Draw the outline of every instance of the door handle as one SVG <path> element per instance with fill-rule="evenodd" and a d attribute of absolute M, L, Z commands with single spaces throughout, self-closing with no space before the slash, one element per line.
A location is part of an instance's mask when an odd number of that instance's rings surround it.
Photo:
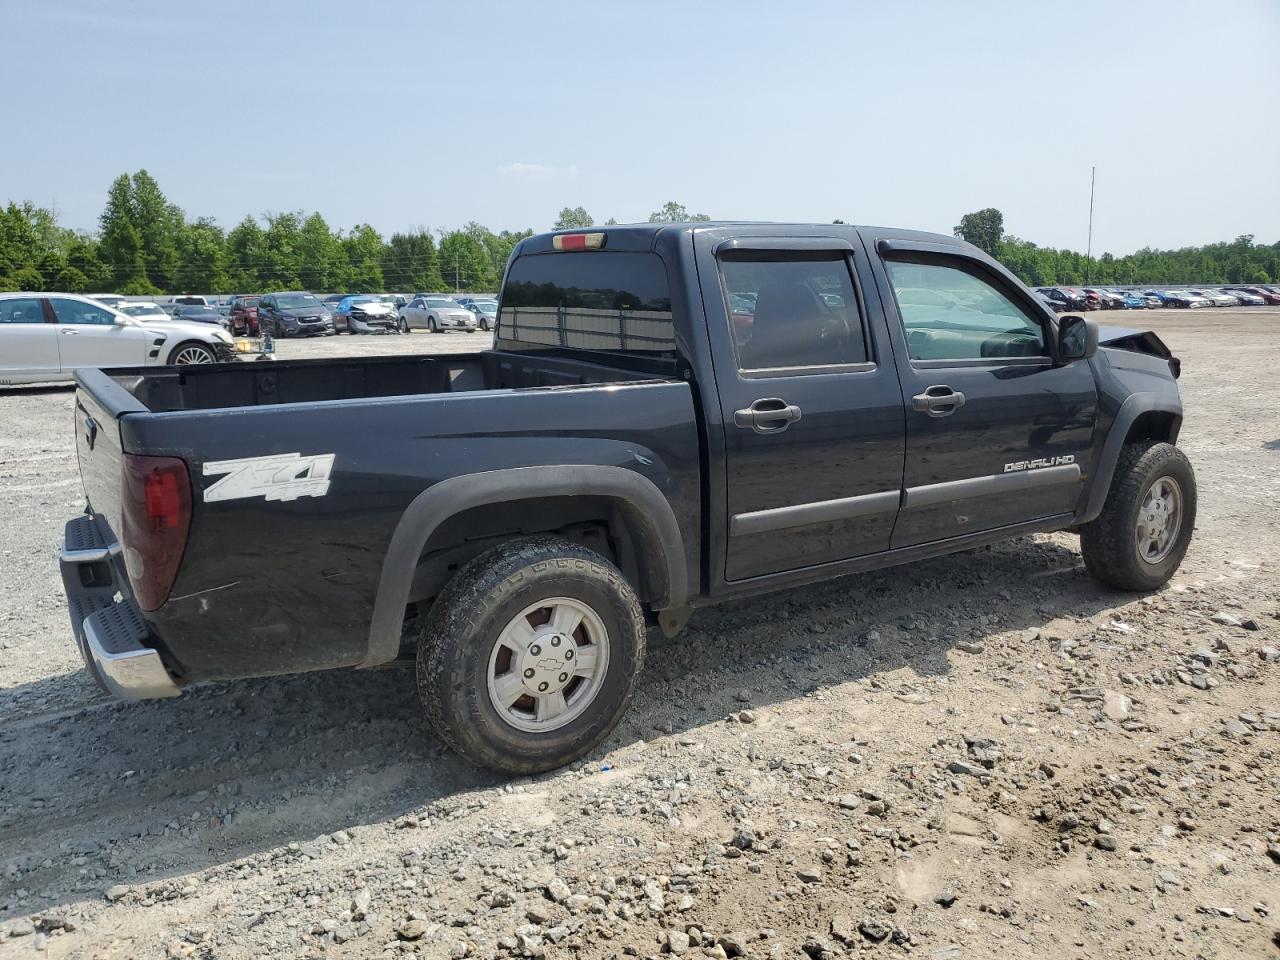
<path fill-rule="evenodd" d="M 66 328 L 68 329 L 63 329 L 59 332 L 63 335 L 78 335 L 78 331 L 74 329 Z"/>
<path fill-rule="evenodd" d="M 753 402 L 749 407 L 735 411 L 734 422 L 737 427 L 752 430 L 758 434 L 779 433 L 787 429 L 790 424 L 801 419 L 801 409 L 779 398 L 761 398 Z"/>
<path fill-rule="evenodd" d="M 966 399 L 963 393 L 955 390 L 946 385 L 934 385 L 926 388 L 924 392 L 912 397 L 912 405 L 914 410 L 926 413 L 929 417 L 936 418 L 948 416 L 954 413 L 965 404 Z"/>

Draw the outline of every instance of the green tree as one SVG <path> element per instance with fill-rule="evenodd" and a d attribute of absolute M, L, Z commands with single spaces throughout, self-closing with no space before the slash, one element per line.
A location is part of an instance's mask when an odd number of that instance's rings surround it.
<path fill-rule="evenodd" d="M 590 227 L 594 225 L 594 221 L 590 215 L 582 206 L 572 208 L 566 207 L 561 210 L 553 228 L 558 231 L 570 229 Z"/>
<path fill-rule="evenodd" d="M 349 268 L 347 253 L 341 240 L 330 228 L 319 212 L 313 213 L 304 220 L 298 232 L 297 249 L 301 286 L 308 290 L 328 292 L 338 292 L 342 290 Z"/>
<path fill-rule="evenodd" d="M 266 259 L 266 240 L 264 231 L 252 216 L 247 216 L 228 233 L 226 242 L 227 264 L 231 289 L 246 293 L 265 292 L 268 288 L 259 269 Z"/>
<path fill-rule="evenodd" d="M 706 222 L 711 219 L 707 214 L 689 214 L 685 206 L 674 201 L 669 201 L 649 216 L 648 223 L 661 223 Z"/>
<path fill-rule="evenodd" d="M 186 292 L 209 292 L 220 293 L 229 292 L 231 288 L 226 268 L 227 260 L 226 240 L 222 231 L 212 220 L 202 218 L 182 226 L 178 239 L 178 264 L 175 274 L 175 289 Z"/>
<path fill-rule="evenodd" d="M 381 267 L 384 245 L 380 234 L 367 224 L 359 224 L 342 241 L 348 261 L 347 289 L 352 292 L 367 293 L 380 292 L 386 289 Z"/>
<path fill-rule="evenodd" d="M 972 244 L 993 257 L 998 255 L 1004 229 L 1002 212 L 995 208 L 985 208 L 976 212 L 965 214 L 958 225 L 953 230 L 954 235 Z"/>
<path fill-rule="evenodd" d="M 157 286 L 164 289 L 172 289 L 178 286 L 176 275 L 179 259 L 179 235 L 183 226 L 183 215 L 181 210 L 167 200 L 156 181 L 146 170 L 136 171 L 131 180 L 132 204 L 132 219 L 139 235 L 148 278 Z"/>
<path fill-rule="evenodd" d="M 408 292 L 425 292 L 441 290 L 444 285 L 441 275 L 438 255 L 434 238 L 425 228 L 419 228 L 410 232 L 393 234 L 385 248 L 382 261 L 383 277 L 388 290 Z"/>
<path fill-rule="evenodd" d="M 302 211 L 266 214 L 267 227 L 264 232 L 261 259 L 257 267 L 260 280 L 269 289 L 296 289 L 301 287 L 299 246 L 302 220 Z"/>
<path fill-rule="evenodd" d="M 490 255 L 485 247 L 477 237 L 465 231 L 450 231 L 442 236 L 439 247 L 440 269 L 446 287 L 458 290 L 489 291 L 497 285 Z"/>

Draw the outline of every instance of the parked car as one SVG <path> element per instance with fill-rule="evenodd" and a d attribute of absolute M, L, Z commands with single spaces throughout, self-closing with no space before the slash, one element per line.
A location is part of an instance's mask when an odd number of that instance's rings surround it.
<path fill-rule="evenodd" d="M 0 293 L 0 384 L 71 380 L 76 369 L 88 367 L 139 367 L 172 364 L 203 364 L 237 359 L 232 339 L 220 326 L 147 317 L 132 317 L 85 296 L 59 293 Z"/>
<path fill-rule="evenodd" d="M 952 237 L 875 227 L 703 223 L 620 227 L 523 239 L 507 263 L 495 349 L 471 354 L 277 362 L 268 392 L 218 368 L 161 379 L 149 370 L 78 373 L 76 445 L 89 511 L 67 523 L 61 561 L 76 642 L 91 674 L 112 694 L 135 698 L 174 696 L 188 683 L 387 663 L 408 652 L 425 714 L 443 741 L 474 763 L 525 776 L 578 760 L 607 738 L 626 709 L 643 668 L 647 624 L 676 636 L 696 607 L 1045 531 L 1078 530 L 1086 569 L 1111 588 L 1153 591 L 1175 573 L 1193 535 L 1196 477 L 1176 442 L 1182 421 L 1177 361 L 1153 331 L 1107 330 L 1080 316 L 1055 317 L 1011 273 L 976 248 Z M 749 340 L 734 344 L 729 297 L 756 295 Z M 957 311 L 914 291 L 981 305 Z M 96 444 L 84 433 L 82 419 L 97 423 Z"/>
<path fill-rule="evenodd" d="M 175 305 L 184 305 L 215 306 L 215 304 L 211 304 L 208 299 L 203 296 L 191 295 L 181 295 L 170 297 L 169 303 Z"/>
<path fill-rule="evenodd" d="M 1115 293 L 1101 288 L 1086 288 L 1085 293 L 1088 295 L 1097 297 L 1100 308 L 1105 309 L 1122 309 L 1124 305 L 1122 297 Z"/>
<path fill-rule="evenodd" d="M 319 336 L 333 335 L 335 331 L 332 315 L 316 296 L 304 291 L 285 291 L 262 295 L 258 306 L 259 324 L 262 332 L 274 337 Z"/>
<path fill-rule="evenodd" d="M 257 295 L 239 295 L 232 298 L 228 315 L 231 332 L 237 336 L 258 336 L 260 332 L 259 317 L 259 304 L 261 297 Z"/>
<path fill-rule="evenodd" d="M 225 317 L 213 306 L 194 304 L 180 304 L 175 305 L 173 313 L 173 319 L 183 321 L 216 324 L 229 330 L 229 320 Z"/>
<path fill-rule="evenodd" d="M 120 313 L 143 322 L 171 320 L 171 315 L 159 305 L 153 302 L 124 302 L 118 309 Z"/>
<path fill-rule="evenodd" d="M 1208 302 L 1202 298 L 1194 296 L 1184 291 L 1172 290 L 1153 290 L 1146 293 L 1159 299 L 1162 307 L 1171 308 L 1196 308 L 1208 306 Z"/>
<path fill-rule="evenodd" d="M 354 295 L 343 298 L 339 303 L 334 315 L 334 325 L 336 333 L 346 332 L 351 334 L 392 333 L 400 331 L 400 321 L 393 306 L 377 295 Z"/>
<path fill-rule="evenodd" d="M 496 322 L 498 307 L 498 301 L 493 299 L 468 298 L 458 301 L 474 315 L 479 329 L 486 332 L 492 330 Z"/>
<path fill-rule="evenodd" d="M 1210 306 L 1219 307 L 1239 305 L 1239 301 L 1235 296 L 1215 290 L 1208 290 L 1198 289 L 1185 291 L 1193 296 L 1199 297 L 1206 301 Z"/>
<path fill-rule="evenodd" d="M 407 332 L 413 329 L 426 329 L 432 333 L 454 330 L 469 331 L 475 330 L 478 322 L 475 315 L 453 299 L 439 295 L 418 295 L 399 311 L 402 331 Z"/>
<path fill-rule="evenodd" d="M 1122 295 L 1123 305 L 1126 309 L 1143 309 L 1160 304 L 1158 300 L 1154 298 L 1149 298 L 1139 293 L 1127 291 Z"/>
<path fill-rule="evenodd" d="M 1060 313 L 1087 309 L 1081 297 L 1068 292 L 1065 288 L 1051 287 L 1039 288 L 1034 291 L 1042 295 L 1054 304 L 1055 311 Z M 754 312 L 754 308 L 749 312 Z"/>
<path fill-rule="evenodd" d="M 1280 305 L 1280 292 L 1274 292 L 1264 287 L 1258 286 L 1252 286 L 1248 287 L 1232 288 L 1237 295 L 1247 295 L 1256 298 L 1266 305 Z"/>
<path fill-rule="evenodd" d="M 1235 297 L 1240 304 L 1248 306 L 1265 305 L 1267 302 L 1265 298 L 1261 296 L 1244 289 L 1227 288 L 1226 292 Z"/>

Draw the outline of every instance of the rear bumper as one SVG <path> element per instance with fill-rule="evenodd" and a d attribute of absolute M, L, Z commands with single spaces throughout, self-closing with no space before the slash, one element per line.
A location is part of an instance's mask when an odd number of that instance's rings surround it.
<path fill-rule="evenodd" d="M 102 689 L 115 697 L 138 700 L 177 696 L 182 691 L 165 666 L 132 595 L 127 580 L 119 571 L 120 544 L 105 541 L 92 517 L 84 515 L 67 523 L 59 559 L 74 638 L 87 670 Z"/>

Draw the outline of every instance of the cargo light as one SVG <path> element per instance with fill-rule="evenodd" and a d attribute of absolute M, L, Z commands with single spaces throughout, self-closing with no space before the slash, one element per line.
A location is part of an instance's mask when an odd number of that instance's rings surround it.
<path fill-rule="evenodd" d="M 606 235 L 602 232 L 594 232 L 592 233 L 558 234 L 552 237 L 554 250 L 561 251 L 597 250 L 604 248 Z"/>
<path fill-rule="evenodd" d="M 177 458 L 126 454 L 124 458 L 121 541 L 124 548 L 125 565 L 137 604 L 145 611 L 156 610 L 165 603 L 175 580 L 185 549 L 192 511 L 192 499 L 189 475 L 185 462 Z"/>

